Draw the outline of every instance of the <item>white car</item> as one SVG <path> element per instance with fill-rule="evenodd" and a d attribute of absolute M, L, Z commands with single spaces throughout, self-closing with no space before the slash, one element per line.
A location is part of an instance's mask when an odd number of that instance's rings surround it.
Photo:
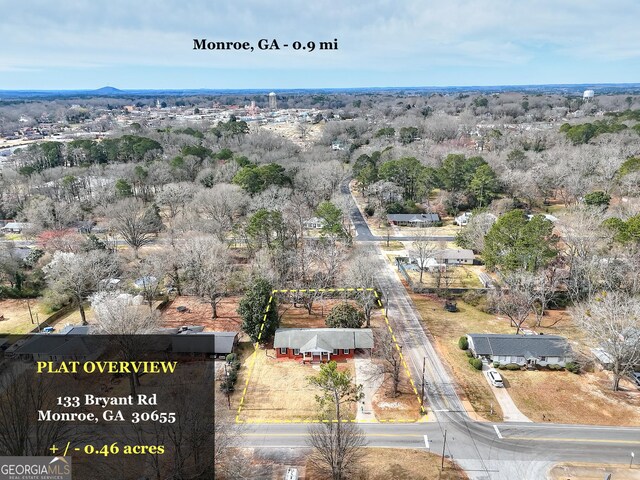
<path fill-rule="evenodd" d="M 488 370 L 487 375 L 489 380 L 492 385 L 499 388 L 504 387 L 503 379 L 502 378 L 500 374 L 495 370 Z"/>

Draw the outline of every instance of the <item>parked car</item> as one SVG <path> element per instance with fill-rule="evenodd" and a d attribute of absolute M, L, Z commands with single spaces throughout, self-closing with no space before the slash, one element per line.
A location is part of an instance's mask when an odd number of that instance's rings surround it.
<path fill-rule="evenodd" d="M 640 388 L 640 372 L 632 372 L 631 377 L 632 375 L 632 379 L 635 383 L 638 388 Z"/>
<path fill-rule="evenodd" d="M 47 334 L 52 333 L 56 330 L 55 329 L 54 327 L 47 326 L 42 329 L 42 333 L 46 333 Z"/>
<path fill-rule="evenodd" d="M 495 370 L 489 370 L 487 374 L 490 382 L 493 386 L 500 388 L 505 386 L 504 385 L 503 380 L 500 374 Z"/>

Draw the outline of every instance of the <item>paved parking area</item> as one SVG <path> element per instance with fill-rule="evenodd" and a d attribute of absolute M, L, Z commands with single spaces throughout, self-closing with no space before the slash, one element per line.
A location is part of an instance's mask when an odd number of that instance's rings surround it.
<path fill-rule="evenodd" d="M 531 420 L 522 413 L 516 406 L 508 392 L 508 386 L 502 387 L 503 388 L 494 387 L 489 380 L 487 373 L 491 368 L 487 364 L 483 362 L 482 371 L 483 375 L 490 386 L 503 412 L 503 420 L 506 422 L 531 422 Z"/>

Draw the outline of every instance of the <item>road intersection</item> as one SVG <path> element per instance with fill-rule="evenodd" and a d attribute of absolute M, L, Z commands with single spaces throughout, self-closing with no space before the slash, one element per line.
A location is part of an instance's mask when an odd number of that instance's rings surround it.
<path fill-rule="evenodd" d="M 640 428 L 528 423 L 495 423 L 474 421 L 469 416 L 456 390 L 456 385 L 434 349 L 431 334 L 423 325 L 412 301 L 393 269 L 376 245 L 375 262 L 379 273 L 378 284 L 386 301 L 388 316 L 414 379 L 422 380 L 422 367 L 425 363 L 425 395 L 429 421 L 413 423 L 360 423 L 371 447 L 422 448 L 455 460 L 474 480 L 537 480 L 546 478 L 546 473 L 554 463 L 571 461 L 605 463 L 628 463 L 632 451 L 640 452 Z M 305 448 L 308 424 L 248 424 L 243 427 L 242 446 L 256 448 Z M 356 233 L 356 241 L 373 241 L 384 240 L 372 235 L 359 210 L 354 205 L 350 213 Z"/>

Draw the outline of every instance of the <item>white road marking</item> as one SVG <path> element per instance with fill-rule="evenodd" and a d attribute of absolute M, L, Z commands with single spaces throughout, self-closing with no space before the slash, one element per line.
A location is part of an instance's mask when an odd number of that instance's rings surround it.
<path fill-rule="evenodd" d="M 430 449 L 428 439 L 428 437 L 425 433 L 424 438 L 424 440 L 426 448 L 427 449 L 429 450 Z"/>
<path fill-rule="evenodd" d="M 493 425 L 493 427 L 499 439 L 503 439 L 503 437 L 499 430 L 497 425 Z"/>

